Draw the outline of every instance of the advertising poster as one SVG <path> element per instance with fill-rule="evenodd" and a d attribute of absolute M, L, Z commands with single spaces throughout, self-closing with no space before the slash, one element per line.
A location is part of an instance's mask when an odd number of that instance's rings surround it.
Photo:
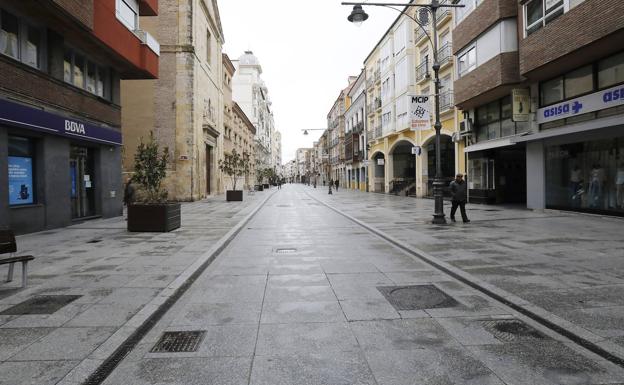
<path fill-rule="evenodd" d="M 529 89 L 512 89 L 512 105 L 513 103 L 512 121 L 517 122 L 525 122 L 529 121 L 530 103 L 530 93 Z"/>
<path fill-rule="evenodd" d="M 8 156 L 8 171 L 9 193 L 9 205 L 21 205 L 34 203 L 33 191 L 32 158 L 28 157 L 20 157 Z"/>
<path fill-rule="evenodd" d="M 426 130 L 431 129 L 430 112 L 430 100 L 429 96 L 423 95 L 409 95 L 410 102 L 409 107 L 410 115 L 410 126 L 412 131 Z"/>

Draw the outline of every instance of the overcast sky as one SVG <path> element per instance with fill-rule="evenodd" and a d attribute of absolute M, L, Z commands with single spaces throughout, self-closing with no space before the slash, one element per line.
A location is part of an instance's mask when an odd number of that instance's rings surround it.
<path fill-rule="evenodd" d="M 277 129 L 282 133 L 283 163 L 293 159 L 297 148 L 308 147 L 321 135 L 323 131 L 312 131 L 309 136 L 302 135 L 302 128 L 326 128 L 326 117 L 341 89 L 346 88 L 348 75 L 358 75 L 365 59 L 398 15 L 394 10 L 376 7 L 364 7 L 370 18 L 359 28 L 346 21 L 352 7 L 340 5 L 340 0 L 218 0 L 226 42 L 224 50 L 234 61 L 247 49 L 251 49 L 259 59 L 264 71 L 262 76 L 268 88 L 273 107 Z"/>

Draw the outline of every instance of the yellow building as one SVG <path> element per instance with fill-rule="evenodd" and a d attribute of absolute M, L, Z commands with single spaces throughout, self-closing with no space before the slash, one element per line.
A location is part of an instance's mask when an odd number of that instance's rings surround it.
<path fill-rule="evenodd" d="M 367 79 L 369 146 L 369 191 L 403 194 L 412 194 L 420 197 L 433 196 L 433 181 L 435 174 L 435 151 L 434 108 L 433 103 L 435 91 L 433 79 L 433 45 L 421 27 L 408 17 L 400 15 L 379 42 L 365 61 Z M 438 12 L 438 60 L 441 65 L 439 78 L 441 82 L 440 99 L 442 176 L 449 182 L 456 172 L 465 172 L 465 162 L 463 152 L 463 143 L 459 143 L 457 132 L 459 119 L 453 101 L 453 83 L 455 75 L 451 36 L 453 21 L 452 11 L 441 8 Z M 414 95 L 429 95 L 431 100 L 431 129 L 416 131 L 409 130 L 409 96 Z M 432 22 L 423 28 L 432 36 Z M 420 148 L 420 155 L 412 155 L 413 147 Z M 413 16 L 418 8 L 412 7 L 406 10 Z M 422 1 L 415 0 L 414 5 Z"/>

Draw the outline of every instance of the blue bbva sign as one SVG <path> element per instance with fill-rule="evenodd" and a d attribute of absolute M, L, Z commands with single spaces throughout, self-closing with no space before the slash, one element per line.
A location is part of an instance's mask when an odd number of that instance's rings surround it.
<path fill-rule="evenodd" d="M 600 110 L 622 105 L 624 105 L 624 85 L 614 87 L 574 99 L 539 109 L 537 115 L 537 121 L 539 124 Z"/>
<path fill-rule="evenodd" d="M 45 111 L 20 104 L 0 99 L 0 122 L 9 125 L 62 136 L 113 145 L 121 145 L 122 141 L 122 137 L 121 132 L 110 127 L 102 126 L 72 119 Z"/>

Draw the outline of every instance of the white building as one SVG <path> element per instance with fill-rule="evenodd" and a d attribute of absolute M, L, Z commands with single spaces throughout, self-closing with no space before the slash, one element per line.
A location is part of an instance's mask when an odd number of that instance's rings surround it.
<path fill-rule="evenodd" d="M 367 158 L 366 151 L 366 133 L 367 129 L 366 124 L 366 113 L 365 109 L 366 105 L 366 70 L 362 71 L 348 93 L 348 97 L 351 103 L 345 114 L 345 151 L 346 179 L 345 188 L 358 189 L 364 191 L 366 190 L 366 177 L 367 173 L 366 166 L 364 162 Z"/>
<path fill-rule="evenodd" d="M 246 51 L 239 59 L 233 62 L 236 68 L 236 72 L 233 78 L 233 99 L 239 104 L 256 128 L 255 142 L 256 146 L 256 168 L 276 168 L 281 162 L 281 136 L 276 130 L 268 90 L 264 82 L 261 78 L 262 68 L 257 57 L 250 51 Z"/>

